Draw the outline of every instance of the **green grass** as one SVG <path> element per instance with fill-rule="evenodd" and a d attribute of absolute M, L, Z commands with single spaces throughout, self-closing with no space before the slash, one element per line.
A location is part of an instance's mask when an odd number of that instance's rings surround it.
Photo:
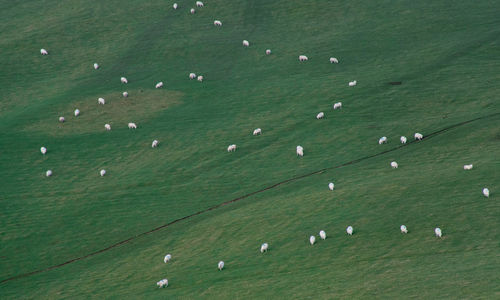
<path fill-rule="evenodd" d="M 282 181 L 397 147 L 400 135 L 429 134 L 457 123 L 500 112 L 499 92 L 500 68 L 500 4 L 494 1 L 355 1 L 205 1 L 205 7 L 189 14 L 194 2 L 180 1 L 177 12 L 166 1 L 115 1 L 95 2 L 42 0 L 0 2 L 0 67 L 0 131 L 0 280 L 48 267 L 83 256 L 172 221 Z M 0 298 L 326 298 L 500 298 L 500 208 L 498 198 L 500 175 L 500 115 L 494 115 L 447 131 L 380 156 L 290 182 L 164 228 L 103 253 L 43 273 L 0 283 Z M 328 239 L 310 247 L 307 238 L 324 228 Z M 170 284 L 167 289 L 156 289 L 156 281 L 168 277 Z M 205 76 L 203 84 L 187 78 L 191 71 Z M 437 225 L 443 229 L 444 239 L 435 239 L 432 231 Z M 258 250 L 262 242 L 270 243 L 270 251 L 262 256 Z M 296 145 L 304 146 L 305 156 L 299 159 L 295 154 Z M 226 147 L 234 142 L 239 147 L 235 153 L 226 153 Z M 388 145 L 377 145 L 378 138 L 385 135 L 390 139 Z M 492 191 L 488 200 L 480 195 L 483 186 Z M 227 262 L 223 273 L 216 270 L 218 260 Z M 332 111 L 332 104 L 342 100 L 342 111 Z M 408 225 L 409 235 L 399 234 L 400 224 Z M 356 230 L 351 238 L 344 233 L 349 224 Z M 326 119 L 318 121 L 314 118 L 319 111 L 326 112 Z M 137 122 L 138 130 L 127 130 L 127 122 Z M 162 260 L 167 252 L 174 256 L 167 266 Z M 309 56 L 308 63 L 298 63 L 300 53 Z M 257 126 L 263 129 L 263 136 L 250 135 Z M 159 139 L 161 147 L 151 150 L 152 139 Z M 327 59 L 335 55 L 341 62 L 333 66 Z M 160 91 L 153 88 L 158 80 L 166 84 Z M 212 25 L 214 18 L 224 22 L 220 29 Z M 471 172 L 461 169 L 467 163 L 475 164 Z M 71 114 L 76 107 L 83 113 L 77 119 Z M 104 167 L 109 173 L 102 179 L 97 173 Z M 334 193 L 326 188 L 330 181 L 336 182 Z M 118 81 L 122 75 L 130 79 L 127 86 Z M 98 96 L 107 99 L 104 107 L 97 104 Z M 392 159 L 400 163 L 397 170 L 390 169 Z M 48 168 L 55 172 L 52 178 L 43 177 Z M 49 148 L 46 156 L 39 154 L 40 146 Z M 250 48 L 241 47 L 241 40 L 250 40 Z M 49 56 L 40 56 L 40 47 L 49 50 Z M 356 87 L 346 86 L 351 79 L 359 81 Z M 58 116 L 66 116 L 67 123 L 57 123 Z M 389 81 L 403 81 L 401 86 L 390 86 Z M 104 131 L 104 123 L 111 123 L 112 131 Z M 96 71 L 91 67 L 95 61 L 102 67 Z M 120 96 L 127 89 L 129 98 Z"/>

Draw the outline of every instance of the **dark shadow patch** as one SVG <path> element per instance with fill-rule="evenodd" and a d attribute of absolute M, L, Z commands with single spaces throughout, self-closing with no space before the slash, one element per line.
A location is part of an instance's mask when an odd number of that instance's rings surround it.
<path fill-rule="evenodd" d="M 389 82 L 390 85 L 400 85 L 403 83 L 400 81 L 396 81 L 392 82 Z"/>

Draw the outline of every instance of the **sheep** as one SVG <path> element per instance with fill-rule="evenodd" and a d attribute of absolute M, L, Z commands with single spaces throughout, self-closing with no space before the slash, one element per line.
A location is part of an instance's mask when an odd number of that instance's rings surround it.
<path fill-rule="evenodd" d="M 317 120 L 324 118 L 324 112 L 321 112 L 317 114 L 316 119 L 319 119 Z"/>
<path fill-rule="evenodd" d="M 339 63 L 337 58 L 333 57 L 330 57 L 330 63 L 333 63 L 338 64 Z"/>
<path fill-rule="evenodd" d="M 163 288 L 168 287 L 168 281 L 167 279 L 163 279 L 157 282 L 157 286 L 160 288 Z"/>
<path fill-rule="evenodd" d="M 178 4 L 176 3 L 173 4 L 173 9 L 176 10 L 178 8 Z"/>
<path fill-rule="evenodd" d="M 296 152 L 297 156 L 303 157 L 304 153 L 303 152 L 303 147 L 299 145 L 299 146 L 296 147 Z"/>
<path fill-rule="evenodd" d="M 40 151 L 44 156 L 46 154 L 47 150 L 45 147 L 41 147 L 40 150 Z"/>
<path fill-rule="evenodd" d="M 200 75 L 197 77 L 197 81 L 202 82 L 204 78 L 202 75 Z"/>
<path fill-rule="evenodd" d="M 123 77 L 121 77 L 121 83 L 123 83 L 127 84 L 128 82 L 127 78 Z"/>
<path fill-rule="evenodd" d="M 419 133 L 415 133 L 414 137 L 416 141 L 417 140 L 422 140 L 423 139 L 423 135 Z"/>
<path fill-rule="evenodd" d="M 105 103 L 105 99 L 103 98 L 98 98 L 98 104 L 100 104 L 104 105 Z"/>
<path fill-rule="evenodd" d="M 355 80 L 348 83 L 349 88 L 350 87 L 355 86 L 357 85 L 357 81 Z"/>
<path fill-rule="evenodd" d="M 316 239 L 315 236 L 310 236 L 309 241 L 311 245 L 314 245 Z"/>
<path fill-rule="evenodd" d="M 401 135 L 400 140 L 402 144 L 406 144 L 407 140 L 408 139 L 404 136 L 402 136 Z"/>
<path fill-rule="evenodd" d="M 407 227 L 405 225 L 401 225 L 400 227 L 401 233 L 406 233 L 404 234 L 408 233 Z"/>
<path fill-rule="evenodd" d="M 102 177 L 106 174 L 106 170 L 102 169 L 101 171 L 100 169 L 100 176 Z"/>
<path fill-rule="evenodd" d="M 434 233 L 435 231 L 435 236 L 441 238 L 442 236 L 442 232 L 440 228 L 435 228 Z"/>
<path fill-rule="evenodd" d="M 48 55 L 48 51 L 42 48 L 43 49 L 40 49 L 41 56 L 42 55 Z"/>
<path fill-rule="evenodd" d="M 482 191 L 483 195 L 488 198 L 490 194 L 490 193 L 488 188 L 484 188 Z"/>
<path fill-rule="evenodd" d="M 126 91 L 122 93 L 122 96 L 126 98 L 128 97 L 128 91 L 127 93 Z"/>
<path fill-rule="evenodd" d="M 236 149 L 238 147 L 234 144 L 232 144 L 228 146 L 227 151 L 230 152 L 234 152 Z"/>
<path fill-rule="evenodd" d="M 325 240 L 326 238 L 326 232 L 323 230 L 322 229 L 319 233 L 319 234 L 321 238 L 321 239 Z"/>
<path fill-rule="evenodd" d="M 329 190 L 333 191 L 334 189 L 334 184 L 332 181 L 331 184 L 330 182 L 328 186 Z"/>
<path fill-rule="evenodd" d="M 263 243 L 261 246 L 260 251 L 261 253 L 266 252 L 267 252 L 269 245 L 267 243 Z"/>
<path fill-rule="evenodd" d="M 195 13 L 195 9 L 193 8 L 191 8 L 190 11 L 191 14 L 194 14 Z"/>
<path fill-rule="evenodd" d="M 334 104 L 333 107 L 334 110 L 339 109 L 343 108 L 342 107 L 342 102 L 338 102 Z"/>
<path fill-rule="evenodd" d="M 248 45 L 250 45 L 248 40 L 243 40 L 242 42 L 243 46 L 248 47 L 250 46 Z"/>
<path fill-rule="evenodd" d="M 46 177 L 48 177 L 52 176 L 52 170 L 47 170 L 46 173 Z"/>
<path fill-rule="evenodd" d="M 219 20 L 214 20 L 214 22 L 213 22 L 215 26 L 222 26 L 222 22 Z"/>
<path fill-rule="evenodd" d="M 265 51 L 266 55 L 270 55 L 271 54 L 271 50 L 269 49 L 268 49 Z"/>
<path fill-rule="evenodd" d="M 74 114 L 75 117 L 79 116 L 80 112 L 80 110 L 79 109 L 75 109 Z"/>
<path fill-rule="evenodd" d="M 128 128 L 131 129 L 137 129 L 137 127 L 135 123 L 128 123 Z"/>
<path fill-rule="evenodd" d="M 470 165 L 465 165 L 463 166 L 464 170 L 471 170 L 473 168 L 473 164 L 468 164 Z"/>
<path fill-rule="evenodd" d="M 93 66 L 96 71 L 99 67 L 100 66 L 96 63 L 94 63 Z"/>
<path fill-rule="evenodd" d="M 353 227 L 352 226 L 348 226 L 346 230 L 346 231 L 348 235 L 352 235 L 353 233 Z"/>
<path fill-rule="evenodd" d="M 262 134 L 262 132 L 261 128 L 258 128 L 254 130 L 253 133 L 254 136 Z"/>
<path fill-rule="evenodd" d="M 387 143 L 387 137 L 384 136 L 380 138 L 378 144 L 379 142 L 379 146 L 380 145 L 384 143 Z"/>
<path fill-rule="evenodd" d="M 164 259 L 164 263 L 166 263 L 170 261 L 172 257 L 171 254 L 166 254 L 168 255 L 165 255 Z"/>
<path fill-rule="evenodd" d="M 390 164 L 393 169 L 399 168 L 398 167 L 398 163 L 394 161 L 393 160 Z"/>
<path fill-rule="evenodd" d="M 156 89 L 164 87 L 163 86 L 163 82 L 158 82 L 155 86 Z"/>
<path fill-rule="evenodd" d="M 62 115 L 60 118 L 59 116 L 59 122 L 63 123 L 64 121 L 65 123 L 65 119 Z"/>
<path fill-rule="evenodd" d="M 218 266 L 219 271 L 221 271 L 224 267 L 224 261 L 219 261 Z"/>
<path fill-rule="evenodd" d="M 155 139 L 152 143 L 152 148 L 154 148 L 158 146 L 159 142 L 159 141 Z"/>
<path fill-rule="evenodd" d="M 196 6 L 199 7 L 203 7 L 204 5 L 203 6 L 203 2 L 199 1 L 196 1 Z"/>
<path fill-rule="evenodd" d="M 110 131 L 111 129 L 111 128 L 110 124 L 105 124 L 104 126 L 107 131 Z"/>
<path fill-rule="evenodd" d="M 300 55 L 299 57 L 299 61 L 308 61 L 308 57 L 304 55 Z"/>
<path fill-rule="evenodd" d="M 190 79 L 195 79 L 197 77 L 195 73 L 190 73 L 189 76 Z"/>

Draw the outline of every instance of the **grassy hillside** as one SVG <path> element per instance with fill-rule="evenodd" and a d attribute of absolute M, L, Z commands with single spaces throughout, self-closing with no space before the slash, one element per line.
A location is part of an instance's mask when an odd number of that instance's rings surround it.
<path fill-rule="evenodd" d="M 178 1 L 180 8 L 173 11 L 171 1 L 107 1 L 96 3 L 69 0 L 47 1 L 13 1 L 0 3 L 1 90 L 0 115 L 0 294 L 4 298 L 257 298 L 409 298 L 500 298 L 500 229 L 499 183 L 500 179 L 500 72 L 500 4 L 494 1 L 356 1 L 209 1 L 193 15 L 188 12 L 195 2 Z M 276 187 L 182 221 L 147 235 L 141 233 L 297 176 L 326 168 L 330 169 Z M 102 249 L 132 237 L 137 238 L 102 253 L 45 272 L 8 281 L 12 277 L 47 268 Z M 416 131 L 430 138 L 337 169 L 332 167 L 398 147 L 401 134 L 411 138 Z M 307 238 L 324 228 L 328 239 L 310 247 Z M 202 83 L 187 79 L 190 71 L 205 76 Z M 168 277 L 170 284 L 167 289 L 157 289 L 155 282 Z M 262 256 L 258 250 L 262 242 L 270 243 L 270 251 Z M 302 144 L 306 155 L 299 159 L 295 154 L 295 147 Z M 443 229 L 443 239 L 432 236 L 436 225 Z M 474 121 L 431 135 L 444 128 L 484 116 Z M 215 270 L 219 259 L 227 262 L 224 272 Z M 343 101 L 342 111 L 332 111 L 333 102 Z M 344 232 L 348 225 L 354 226 L 355 234 L 349 238 Z M 173 261 L 165 266 L 162 256 L 171 252 Z M 236 153 L 226 153 L 228 144 L 238 144 Z M 400 224 L 408 225 L 409 235 L 399 234 Z M 262 128 L 263 136 L 252 137 L 254 127 Z M 481 196 L 482 187 L 490 188 L 491 198 Z M 389 144 L 377 145 L 380 136 L 388 136 Z M 137 122 L 138 130 L 127 130 L 127 122 Z M 389 163 L 394 160 L 400 164 L 398 170 L 391 170 Z M 220 29 L 212 25 L 214 18 L 224 22 Z M 327 115 L 323 121 L 314 118 L 321 110 Z M 463 164 L 474 163 L 474 170 L 464 171 Z M 153 138 L 161 142 L 157 149 L 150 148 Z M 302 64 L 297 58 L 302 53 L 310 59 Z M 329 64 L 330 56 L 338 57 L 340 64 Z M 166 83 L 163 89 L 153 88 L 158 80 Z M 98 96 L 107 99 L 104 107 L 97 104 Z M 49 56 L 40 56 L 40 47 L 49 50 Z M 332 192 L 326 188 L 332 180 L 337 188 Z M 42 157 L 39 147 L 46 146 L 49 152 Z M 241 46 L 242 39 L 250 40 L 250 48 Z M 127 86 L 119 82 L 121 75 L 129 79 Z M 108 172 L 104 178 L 97 174 L 102 167 Z M 82 111 L 77 119 L 72 114 L 76 107 Z M 104 131 L 104 123 L 111 123 L 112 131 Z M 353 79 L 359 82 L 354 88 L 346 84 Z M 44 175 L 49 168 L 55 173 L 48 179 Z M 67 118 L 64 124 L 57 122 L 59 115 Z M 393 81 L 403 81 L 401 86 L 388 85 Z M 94 61 L 102 66 L 94 71 Z"/>

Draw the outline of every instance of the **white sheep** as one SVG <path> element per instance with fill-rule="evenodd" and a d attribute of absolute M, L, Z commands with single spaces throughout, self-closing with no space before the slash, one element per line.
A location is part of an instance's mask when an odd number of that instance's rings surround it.
<path fill-rule="evenodd" d="M 271 50 L 269 49 L 268 49 L 265 51 L 266 55 L 270 55 L 271 54 Z"/>
<path fill-rule="evenodd" d="M 195 9 L 193 8 L 191 8 L 190 11 L 191 14 L 194 14 L 195 13 Z"/>
<path fill-rule="evenodd" d="M 215 26 L 222 26 L 222 22 L 219 20 L 214 20 L 214 22 L 213 22 Z"/>
<path fill-rule="evenodd" d="M 490 193 L 488 188 L 484 188 L 482 191 L 482 192 L 485 197 L 489 197 Z"/>
<path fill-rule="evenodd" d="M 176 3 L 173 4 L 173 9 L 176 10 L 178 8 L 178 4 Z"/>
<path fill-rule="evenodd" d="M 64 121 L 65 123 L 65 119 L 62 115 L 60 118 L 59 116 L 59 122 L 63 123 Z"/>
<path fill-rule="evenodd" d="M 104 105 L 105 103 L 105 99 L 103 98 L 98 98 L 98 104 Z"/>
<path fill-rule="evenodd" d="M 401 225 L 400 227 L 401 233 L 406 233 L 404 234 L 408 233 L 407 227 L 405 225 Z"/>
<path fill-rule="evenodd" d="M 227 151 L 230 152 L 234 152 L 236 149 L 238 147 L 234 144 L 232 144 L 228 146 Z"/>
<path fill-rule="evenodd" d="M 164 288 L 168 287 L 168 281 L 167 279 L 163 279 L 157 282 L 157 286 L 160 288 Z"/>
<path fill-rule="evenodd" d="M 48 55 L 48 51 L 42 48 L 41 50 L 40 48 L 40 53 L 43 55 Z"/>
<path fill-rule="evenodd" d="M 189 76 L 190 79 L 195 79 L 197 77 L 195 73 L 190 73 Z"/>
<path fill-rule="evenodd" d="M 415 133 L 414 137 L 416 141 L 417 140 L 422 140 L 423 139 L 423 135 L 419 133 Z"/>
<path fill-rule="evenodd" d="M 110 131 L 111 129 L 111 128 L 110 124 L 105 124 L 104 126 L 107 131 Z"/>
<path fill-rule="evenodd" d="M 308 61 L 308 57 L 304 55 L 300 55 L 299 57 L 299 61 Z"/>
<path fill-rule="evenodd" d="M 103 176 L 105 176 L 106 172 L 107 171 L 103 169 L 101 171 L 100 169 L 100 174 L 101 178 Z"/>
<path fill-rule="evenodd" d="M 304 154 L 303 150 L 304 152 L 302 145 L 301 147 L 300 145 L 296 147 L 296 152 L 297 156 L 301 156 L 301 158 Z"/>
<path fill-rule="evenodd" d="M 324 112 L 321 112 L 317 114 L 316 119 L 319 119 L 317 120 L 324 118 Z"/>
<path fill-rule="evenodd" d="M 197 77 L 197 81 L 202 82 L 204 78 L 202 75 L 200 75 Z"/>
<path fill-rule="evenodd" d="M 406 144 L 407 140 L 408 139 L 404 136 L 402 136 L 401 135 L 400 140 L 402 144 Z"/>
<path fill-rule="evenodd" d="M 248 40 L 243 40 L 242 42 L 243 46 L 248 47 L 250 46 L 248 45 L 250 45 Z"/>
<path fill-rule="evenodd" d="M 152 143 L 152 148 L 154 148 L 158 146 L 159 145 L 159 141 L 155 139 Z"/>
<path fill-rule="evenodd" d="M 319 234 L 321 238 L 321 239 L 325 240 L 326 238 L 326 232 L 323 230 L 322 229 L 319 233 Z"/>
<path fill-rule="evenodd" d="M 124 98 L 128 97 L 128 91 L 127 93 L 126 91 L 122 93 L 123 97 L 126 97 Z"/>
<path fill-rule="evenodd" d="M 46 177 L 48 177 L 52 176 L 52 171 L 51 170 L 47 170 L 46 173 Z"/>
<path fill-rule="evenodd" d="M 316 239 L 315 236 L 310 236 L 309 241 L 311 245 L 314 245 Z"/>
<path fill-rule="evenodd" d="M 330 57 L 330 63 L 333 63 L 338 64 L 339 63 L 337 58 L 333 57 Z"/>
<path fill-rule="evenodd" d="M 164 263 L 166 263 L 170 261 L 172 257 L 171 254 L 166 254 L 168 255 L 165 255 L 164 259 Z"/>
<path fill-rule="evenodd" d="M 442 236 L 442 232 L 440 228 L 435 228 L 434 232 L 435 232 L 436 237 L 437 237 L 441 238 Z"/>
<path fill-rule="evenodd" d="M 342 107 L 342 102 L 338 102 L 334 104 L 333 107 L 334 110 L 339 109 L 343 108 Z"/>
<path fill-rule="evenodd" d="M 380 145 L 384 143 L 387 143 L 387 137 L 384 136 L 380 138 L 378 144 L 379 142 L 379 146 Z"/>
<path fill-rule="evenodd" d="M 398 163 L 394 161 L 393 160 L 390 164 L 393 169 L 398 168 Z"/>
<path fill-rule="evenodd" d="M 262 132 L 261 128 L 258 128 L 254 130 L 253 133 L 254 136 L 262 134 Z"/>
<path fill-rule="evenodd" d="M 357 85 L 357 81 L 355 80 L 348 83 L 349 88 L 350 87 L 355 86 Z"/>
<path fill-rule="evenodd" d="M 94 63 L 93 66 L 96 71 L 99 67 L 100 66 L 96 63 Z"/>
<path fill-rule="evenodd" d="M 75 109 L 74 114 L 75 117 L 79 116 L 80 112 L 80 110 L 79 109 Z"/>
<path fill-rule="evenodd" d="M 199 1 L 196 1 L 196 6 L 199 7 L 203 7 L 204 5 L 203 6 L 203 2 Z"/>
<path fill-rule="evenodd" d="M 221 271 L 224 267 L 224 261 L 219 261 L 218 265 L 218 269 Z"/>
<path fill-rule="evenodd" d="M 137 125 L 134 123 L 128 123 L 128 128 L 131 129 L 137 129 Z"/>
<path fill-rule="evenodd" d="M 470 165 L 465 165 L 463 166 L 464 170 L 471 170 L 473 168 L 473 164 L 468 164 Z"/>
<path fill-rule="evenodd" d="M 332 181 L 331 184 L 330 182 L 328 186 L 329 190 L 333 191 L 334 189 L 334 184 Z"/>
<path fill-rule="evenodd" d="M 155 86 L 156 89 L 164 87 L 163 86 L 163 82 L 158 82 Z"/>
<path fill-rule="evenodd" d="M 267 252 L 269 246 L 268 243 L 263 243 L 261 246 L 260 251 L 261 253 L 266 252 Z"/>
<path fill-rule="evenodd" d="M 121 77 L 121 83 L 126 83 L 124 84 L 128 83 L 128 82 L 127 78 L 123 77 Z"/>
<path fill-rule="evenodd" d="M 348 235 L 352 235 L 353 233 L 353 227 L 352 226 L 348 226 L 346 230 L 346 231 Z"/>
<path fill-rule="evenodd" d="M 40 150 L 40 151 L 44 156 L 46 154 L 47 150 L 45 147 L 41 147 Z"/>

